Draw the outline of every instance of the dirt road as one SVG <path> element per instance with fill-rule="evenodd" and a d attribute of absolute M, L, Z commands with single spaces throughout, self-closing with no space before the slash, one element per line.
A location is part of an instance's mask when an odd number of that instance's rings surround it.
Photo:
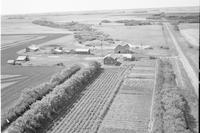
<path fill-rule="evenodd" d="M 172 32 L 170 28 L 170 24 L 168 23 L 163 23 L 166 28 L 167 29 L 172 40 L 174 44 L 179 55 L 180 61 L 181 61 L 186 72 L 188 76 L 191 81 L 191 82 L 195 89 L 195 91 L 198 97 L 199 97 L 198 91 L 199 93 L 198 82 L 199 84 L 198 79 L 197 75 L 196 75 L 194 70 L 188 60 L 184 54 L 177 41 Z"/>

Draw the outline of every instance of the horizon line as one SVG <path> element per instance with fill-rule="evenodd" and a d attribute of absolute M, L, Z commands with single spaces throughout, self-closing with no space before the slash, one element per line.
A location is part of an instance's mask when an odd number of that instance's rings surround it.
<path fill-rule="evenodd" d="M 105 9 L 89 10 L 79 10 L 63 11 L 53 11 L 47 12 L 49 11 L 39 12 L 25 13 L 9 14 L 5 14 L 1 13 L 1 16 L 5 16 L 16 15 L 34 15 L 45 14 L 43 15 L 47 14 L 62 13 L 70 13 L 85 12 L 100 11 L 104 11 L 119 10 L 127 10 L 142 9 L 157 9 L 170 8 L 174 8 L 178 7 L 176 8 L 187 7 L 199 7 L 199 11 L 197 12 L 200 12 L 200 6 L 196 6 L 193 5 L 189 6 L 168 6 L 162 7 L 164 6 L 158 7 L 148 7 L 144 8 L 146 7 L 131 8 L 126 8 L 118 9 L 120 8 L 116 9 Z"/>

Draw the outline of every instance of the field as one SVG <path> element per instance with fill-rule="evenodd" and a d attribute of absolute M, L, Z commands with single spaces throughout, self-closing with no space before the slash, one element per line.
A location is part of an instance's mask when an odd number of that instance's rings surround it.
<path fill-rule="evenodd" d="M 111 35 L 114 39 L 118 39 L 123 40 L 132 44 L 135 45 L 141 44 L 146 45 L 151 45 L 154 47 L 160 46 L 160 45 L 164 44 L 164 39 L 162 35 L 162 30 L 160 25 L 155 25 L 137 26 L 124 26 L 108 25 L 110 26 L 104 25 L 106 26 L 102 25 L 104 26 L 99 26 L 94 28 L 100 29 L 99 30 Z"/>
<path fill-rule="evenodd" d="M 120 133 L 124 132 L 129 133 L 133 132 L 142 133 L 147 133 L 149 129 L 150 113 L 151 107 L 152 91 L 154 87 L 154 72 L 155 66 L 153 61 L 151 66 L 146 66 L 140 62 L 141 64 L 139 65 L 135 64 L 136 66 L 131 69 L 124 80 L 115 99 L 114 100 L 108 112 L 103 121 L 98 133 L 110 133 L 115 132 Z M 150 73 L 145 71 L 141 72 L 140 69 L 142 69 L 151 70 L 151 72 Z M 139 74 L 143 76 L 142 77 L 136 76 L 138 77 L 134 77 L 131 75 L 139 75 Z M 153 76 L 149 78 L 148 74 L 152 74 Z M 133 65 L 134 63 L 130 64 Z"/>
<path fill-rule="evenodd" d="M 111 101 L 115 94 L 118 88 L 123 77 L 119 77 L 119 75 L 123 75 L 123 74 L 126 69 L 120 68 L 122 69 L 113 69 L 115 70 L 108 69 L 104 70 L 104 72 L 99 76 L 97 80 L 90 85 L 81 93 L 81 97 L 79 98 L 73 99 L 76 100 L 74 105 L 64 107 L 64 109 L 59 113 L 60 115 L 54 121 L 53 125 L 50 125 L 50 126 L 46 132 L 60 133 L 65 132 L 96 132 L 103 116 L 109 106 Z"/>
<path fill-rule="evenodd" d="M 15 132 L 67 133 L 131 133 L 135 132 L 140 133 L 147 133 L 151 132 L 160 133 L 159 131 L 182 133 L 184 131 L 191 131 L 197 133 L 199 123 L 198 114 L 198 90 L 195 83 L 198 72 L 199 58 L 198 60 L 199 50 L 199 24 L 195 23 L 185 23 L 185 21 L 179 21 L 187 18 L 187 21 L 196 21 L 195 15 L 197 15 L 199 7 L 193 8 L 170 8 L 127 10 L 93 11 L 91 12 L 71 12 L 8 16 L 2 16 L 1 69 L 1 109 L 2 131 Z M 121 52 L 115 52 L 115 48 L 120 44 L 124 45 L 129 44 L 128 52 L 132 57 L 133 60 L 127 60 Z M 8 60 L 15 59 L 20 55 L 28 55 L 30 60 L 22 62 L 22 65 L 12 65 L 7 63 Z M 65 67 L 72 66 L 72 64 L 76 64 L 79 68 L 71 74 L 61 71 Z M 109 53 L 112 57 L 112 61 L 119 61 L 121 65 L 107 64 L 104 61 Z M 26 52 L 26 48 L 33 44 L 37 45 L 40 49 L 37 51 Z M 82 52 L 76 52 L 76 49 L 90 49 L 90 53 Z M 64 51 L 56 53 L 52 52 L 59 47 Z M 157 19 L 150 18 L 158 15 Z M 165 17 L 160 17 L 165 13 Z M 142 47 L 147 45 L 147 49 Z M 192 15 L 191 19 L 188 15 Z"/>
<path fill-rule="evenodd" d="M 199 24 L 197 23 L 195 24 L 180 24 L 179 27 L 181 31 L 180 31 L 181 33 L 186 39 L 190 44 L 196 47 L 199 47 Z"/>
<path fill-rule="evenodd" d="M 2 21 L 1 26 L 2 24 L 2 28 L 1 30 L 2 34 L 36 34 L 41 33 L 39 34 L 52 33 L 72 33 L 67 30 L 61 29 L 57 29 L 45 27 L 40 26 L 32 24 L 32 18 L 27 17 L 27 19 L 18 19 L 20 20 L 12 19 L 7 19 L 6 17 L 2 17 Z"/>

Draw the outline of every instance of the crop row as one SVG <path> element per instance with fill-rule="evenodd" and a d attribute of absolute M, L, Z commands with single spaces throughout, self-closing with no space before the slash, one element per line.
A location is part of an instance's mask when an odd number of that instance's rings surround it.
<path fill-rule="evenodd" d="M 104 115 L 105 112 L 112 100 L 123 76 L 123 71 L 124 73 L 125 69 L 117 69 L 115 70 L 106 70 L 99 76 L 97 80 L 87 87 L 83 95 L 73 106 L 70 110 L 71 111 L 65 111 L 64 118 L 58 118 L 60 119 L 55 121 L 53 126 L 50 127 L 47 132 L 58 133 L 66 132 L 71 133 L 75 133 L 79 132 L 83 133 L 90 132 L 96 132 Z M 65 110 L 69 110 L 67 106 Z"/>
<path fill-rule="evenodd" d="M 6 127 L 20 116 L 31 107 L 29 106 L 34 103 L 36 100 L 40 100 L 40 99 L 51 91 L 58 85 L 62 83 L 69 78 L 75 73 L 80 70 L 80 66 L 76 65 L 73 65 L 73 66 L 66 68 L 65 68 L 60 72 L 55 74 L 51 77 L 50 81 L 39 85 L 33 88 L 27 88 L 22 91 L 20 96 L 18 100 L 16 101 L 14 105 L 10 107 L 7 111 L 3 113 L 3 116 L 1 120 L 1 126 L 2 130 L 6 128 Z"/>
<path fill-rule="evenodd" d="M 188 125 L 186 116 L 187 114 L 187 102 L 182 94 L 181 94 L 179 89 L 176 84 L 175 80 L 176 76 L 173 71 L 172 65 L 169 60 L 159 60 L 158 63 L 158 70 L 156 78 L 156 82 L 154 98 L 153 113 L 153 125 L 152 132 L 155 133 L 163 133 L 161 132 L 168 133 L 190 133 L 192 132 Z"/>
<path fill-rule="evenodd" d="M 89 84 L 97 75 L 100 71 L 100 64 L 96 62 L 93 62 L 87 67 L 81 70 L 60 85 L 55 87 L 50 93 L 45 96 L 40 100 L 38 100 L 29 107 L 31 108 L 27 111 L 20 117 L 9 126 L 7 130 L 9 132 L 21 132 L 19 133 L 28 132 L 37 132 L 38 129 L 41 128 L 45 125 L 46 121 L 51 121 L 54 115 L 56 115 L 60 108 L 64 106 L 69 103 L 70 103 L 71 98 L 77 93 L 83 89 L 85 85 Z"/>

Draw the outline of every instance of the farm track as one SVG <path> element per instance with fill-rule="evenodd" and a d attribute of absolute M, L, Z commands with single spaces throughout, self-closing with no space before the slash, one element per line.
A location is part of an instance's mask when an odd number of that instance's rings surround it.
<path fill-rule="evenodd" d="M 199 83 L 197 75 L 194 70 L 194 68 L 190 63 L 184 53 L 182 49 L 178 43 L 178 42 L 172 32 L 170 28 L 169 27 L 169 23 L 164 23 L 164 24 L 166 27 L 168 31 L 169 35 L 171 38 L 175 46 L 177 51 L 179 54 L 180 61 L 182 62 L 184 68 L 187 73 L 189 78 L 190 78 L 192 85 L 194 86 L 197 97 L 199 97 L 198 92 L 199 92 L 198 88 L 199 90 L 198 83 Z"/>
<path fill-rule="evenodd" d="M 62 117 L 58 117 L 58 119 L 55 119 L 52 125 L 49 126 L 46 131 L 48 133 L 62 133 L 66 132 L 69 133 L 92 133 L 97 132 L 99 126 L 102 120 L 102 118 L 110 104 L 116 92 L 125 72 L 126 68 L 119 68 L 115 69 L 105 69 L 103 73 L 99 75 L 99 77 L 82 92 L 79 100 L 77 101 L 74 99 L 77 102 L 75 103 L 67 106 L 63 108 L 62 112 L 58 114 L 62 114 Z"/>

